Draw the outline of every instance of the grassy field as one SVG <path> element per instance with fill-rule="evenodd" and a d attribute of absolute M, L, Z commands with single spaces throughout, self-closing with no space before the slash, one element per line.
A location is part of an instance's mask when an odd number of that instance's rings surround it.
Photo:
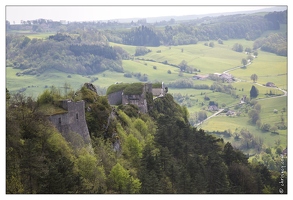
<path fill-rule="evenodd" d="M 279 139 L 280 141 L 281 146 L 286 147 L 287 145 L 287 131 L 285 130 L 278 130 L 279 134 L 274 134 L 270 132 L 263 132 L 256 127 L 248 123 L 248 118 L 243 116 L 239 117 L 235 117 L 217 116 L 203 123 L 199 128 L 202 128 L 203 130 L 210 131 L 224 131 L 230 129 L 232 132 L 241 130 L 243 128 L 247 129 L 255 138 L 259 138 L 263 139 L 263 140 L 265 147 L 272 147 L 275 145 L 275 141 Z M 225 138 L 223 139 L 227 142 L 231 142 L 233 144 L 235 141 L 233 137 L 229 137 L 231 138 Z"/>
<path fill-rule="evenodd" d="M 10 31 L 10 33 L 18 34 L 20 35 L 24 35 L 31 39 L 35 38 L 38 39 L 48 39 L 49 36 L 56 34 L 56 32 L 52 32 L 40 33 L 34 33 L 30 31 Z"/>
<path fill-rule="evenodd" d="M 288 102 L 286 97 L 281 97 L 279 98 L 275 98 L 267 99 L 262 101 L 258 101 L 261 105 L 261 112 L 260 114 L 262 121 L 267 123 L 273 125 L 277 122 L 281 122 L 280 121 L 282 115 L 282 111 L 283 109 L 287 112 Z M 276 109 L 279 112 L 277 113 L 272 112 Z M 286 116 L 287 114 L 288 113 L 284 112 L 284 117 L 287 118 Z"/>
<path fill-rule="evenodd" d="M 70 74 L 72 78 L 67 78 L 68 74 L 54 70 L 48 70 L 47 73 L 42 74 L 39 76 L 32 76 L 28 75 L 22 76 L 16 76 L 15 74 L 21 70 L 17 69 L 14 69 L 10 67 L 6 67 L 6 86 L 10 92 L 14 93 L 16 92 L 22 88 L 26 88 L 25 94 L 28 96 L 36 97 L 46 89 L 46 87 L 54 86 L 58 88 L 63 91 L 65 89 L 61 87 L 63 87 L 65 83 L 69 84 L 72 88 L 73 89 L 75 90 L 81 87 L 85 82 L 89 82 L 91 78 L 84 77 L 80 75 L 72 74 Z"/>
<path fill-rule="evenodd" d="M 173 94 L 180 93 L 180 94 L 185 96 L 186 95 L 190 96 L 190 98 L 194 103 L 194 105 L 190 107 L 187 107 L 190 114 L 197 112 L 203 109 L 204 107 L 207 111 L 207 108 L 210 100 L 215 102 L 218 103 L 218 104 L 221 108 L 223 104 L 230 105 L 234 105 L 238 103 L 239 103 L 239 99 L 238 99 L 231 97 L 231 95 L 223 93 L 218 92 L 214 92 L 210 90 L 206 90 L 186 89 L 178 89 L 170 88 L 168 93 Z M 209 101 L 205 101 L 204 99 L 205 95 L 209 97 L 210 99 Z M 214 113 L 208 112 L 208 116 L 212 115 Z M 202 103 L 204 104 L 202 107 Z"/>
<path fill-rule="evenodd" d="M 177 79 L 178 79 L 179 69 L 179 68 L 159 63 L 149 62 L 151 61 L 133 60 L 124 60 L 123 63 L 123 67 L 125 72 L 130 72 L 136 73 L 147 74 L 149 78 L 149 81 L 154 82 L 158 81 L 163 82 L 161 81 L 166 82 L 173 81 Z M 192 77 L 192 75 L 190 74 L 185 74 L 185 77 Z M 171 74 L 166 73 L 169 69 L 171 72 Z M 153 66 L 156 66 L 156 69 L 153 68 Z"/>
<path fill-rule="evenodd" d="M 266 147 L 273 146 L 276 140 L 280 139 L 281 143 L 281 146 L 285 147 L 287 144 L 287 130 L 278 130 L 278 134 L 274 134 L 270 132 L 263 132 L 255 126 L 248 122 L 249 118 L 245 115 L 241 115 L 238 117 L 228 117 L 223 114 L 215 117 L 203 123 L 200 127 L 201 128 L 208 131 L 224 131 L 229 129 L 233 132 L 236 130 L 241 130 L 242 128 L 246 128 L 256 137 L 260 137 L 264 140 L 264 144 Z M 274 98 L 257 101 L 261 106 L 261 113 L 260 111 L 261 122 L 269 124 L 272 126 L 281 121 L 281 117 L 282 115 L 281 111 L 282 111 L 284 107 L 287 111 L 287 97 L 281 97 L 277 98 Z M 285 111 L 283 115 L 286 122 L 287 122 L 287 114 Z M 233 142 L 234 138 L 226 138 L 226 140 Z M 273 113 L 274 109 L 278 109 L 278 113 Z"/>
<path fill-rule="evenodd" d="M 117 43 L 109 42 L 109 45 L 112 46 L 118 46 L 122 48 L 126 51 L 131 55 L 134 55 L 135 54 L 136 46 L 126 45 Z"/>
<path fill-rule="evenodd" d="M 288 65 L 287 67 L 288 60 L 287 62 L 287 57 L 279 56 L 270 53 L 259 51 L 259 55 L 258 56 L 253 62 L 250 66 L 249 64 L 246 69 L 239 69 L 232 71 L 228 72 L 238 78 L 242 80 L 244 80 L 252 82 L 250 78 L 251 74 L 257 74 L 258 78 L 257 82 L 261 84 L 265 84 L 268 82 L 272 82 L 278 87 L 285 89 L 287 89 L 287 85 L 288 85 L 287 81 Z"/>
<path fill-rule="evenodd" d="M 224 41 L 223 45 L 218 44 L 217 41 L 209 41 L 214 42 L 215 46 L 212 48 L 204 45 L 204 42 L 199 42 L 198 44 L 174 46 L 170 47 L 165 46 L 155 47 L 147 47 L 153 51 L 140 57 L 146 59 L 151 59 L 155 60 L 159 62 L 168 61 L 168 63 L 174 64 L 178 65 L 184 59 L 189 65 L 201 70 L 201 74 L 207 74 L 216 72 L 220 73 L 226 70 L 240 65 L 243 58 L 247 56 L 243 53 L 239 53 L 232 50 L 232 48 L 235 43 L 239 43 L 246 47 L 252 47 L 253 42 L 244 40 L 231 40 L 229 41 Z M 157 53 L 160 49 L 161 53 Z"/>

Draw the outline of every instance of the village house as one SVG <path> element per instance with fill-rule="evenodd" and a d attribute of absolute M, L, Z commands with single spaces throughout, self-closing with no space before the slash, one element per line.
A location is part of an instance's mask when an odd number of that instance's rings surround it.
<path fill-rule="evenodd" d="M 195 75 L 191 78 L 194 80 L 203 80 L 207 78 L 209 76 L 207 75 Z"/>
<path fill-rule="evenodd" d="M 229 110 L 226 114 L 226 116 L 235 116 L 236 114 L 236 112 L 231 110 Z"/>
<path fill-rule="evenodd" d="M 227 73 L 215 73 L 213 74 L 217 76 L 226 82 L 230 83 L 234 81 L 235 81 L 235 79 L 231 74 Z"/>
<path fill-rule="evenodd" d="M 210 105 L 208 108 L 209 111 L 218 111 L 219 110 L 217 106 L 215 105 Z"/>

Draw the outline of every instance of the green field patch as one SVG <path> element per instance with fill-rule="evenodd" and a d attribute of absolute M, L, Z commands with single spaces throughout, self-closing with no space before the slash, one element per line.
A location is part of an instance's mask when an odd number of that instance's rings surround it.
<path fill-rule="evenodd" d="M 65 73 L 55 70 L 48 70 L 44 73 L 39 76 L 27 75 L 21 76 L 17 76 L 16 73 L 22 70 L 12 68 L 7 66 L 6 71 L 6 86 L 10 92 L 15 93 L 19 91 L 20 89 L 25 88 L 24 93 L 29 96 L 35 97 L 35 98 L 47 88 L 53 86 L 59 89 L 63 92 L 65 92 L 64 84 L 66 83 L 70 85 L 71 89 L 76 90 L 80 88 L 85 82 L 89 82 L 91 79 L 85 76 L 74 74 L 70 74 L 71 78 L 67 78 L 69 74 Z"/>
<path fill-rule="evenodd" d="M 179 78 L 179 68 L 154 62 L 138 60 L 123 60 L 123 67 L 125 72 L 132 73 L 136 73 L 147 74 L 148 76 L 148 81 L 155 82 L 166 82 L 173 81 Z M 183 76 L 186 77 L 192 77 L 192 74 L 190 74 L 184 73 Z M 170 70 L 171 74 L 168 73 L 168 70 Z M 156 69 L 154 69 L 154 66 L 156 66 Z"/>
<path fill-rule="evenodd" d="M 31 39 L 48 39 L 49 37 L 50 36 L 56 34 L 56 32 L 50 32 L 42 33 L 38 33 L 24 30 L 20 30 L 18 31 L 9 31 L 9 33 L 12 33 L 26 36 Z"/>
<path fill-rule="evenodd" d="M 25 35 L 31 39 L 35 39 L 33 38 L 40 39 L 48 39 L 49 37 L 49 36 L 57 34 L 55 33 L 35 33 L 37 34 L 34 33 L 32 34 L 26 34 L 28 35 Z"/>
<path fill-rule="evenodd" d="M 200 90 L 188 88 L 184 89 L 170 88 L 168 93 L 173 94 L 179 93 L 184 96 L 187 95 L 189 96 L 194 105 L 190 107 L 187 107 L 190 114 L 196 112 L 198 112 L 204 109 L 207 111 L 208 110 L 208 106 L 210 101 L 213 101 L 218 104 L 219 107 L 227 107 L 235 105 L 239 103 L 241 99 L 237 99 L 226 93 L 214 92 L 210 90 Z M 209 96 L 210 100 L 204 100 L 205 96 Z M 208 112 L 208 116 L 212 115 L 214 113 L 212 112 Z"/>
<path fill-rule="evenodd" d="M 262 123 L 267 123 L 271 125 L 272 126 L 277 123 L 281 122 L 281 116 L 283 115 L 285 122 L 287 121 L 287 105 L 288 107 L 287 101 L 287 97 L 282 97 L 278 98 L 272 98 L 259 101 L 258 102 L 260 105 L 261 103 L 261 112 L 260 114 Z M 286 111 L 282 113 L 282 111 Z M 274 111 L 275 109 L 275 113 Z"/>
<path fill-rule="evenodd" d="M 248 97 L 250 97 L 250 91 L 253 84 L 258 90 L 259 92 L 259 96 L 258 94 L 257 99 L 260 98 L 264 98 L 269 97 L 265 94 L 270 94 L 270 90 L 273 95 L 281 95 L 285 94 L 281 91 L 275 88 L 271 87 L 265 87 L 255 84 L 254 85 L 252 81 L 250 82 L 237 82 L 232 84 L 235 89 L 236 87 L 236 94 L 238 94 L 241 98 L 244 94 L 245 95 Z"/>
<path fill-rule="evenodd" d="M 246 54 L 233 51 L 232 48 L 235 43 L 243 43 L 243 46 L 252 48 L 253 43 L 251 41 L 241 40 L 228 40 L 230 41 L 225 41 L 223 45 L 218 44 L 217 41 L 213 41 L 215 45 L 213 48 L 204 45 L 204 42 L 200 42 L 197 44 L 187 45 L 183 45 L 168 47 L 164 46 L 156 47 L 146 47 L 153 51 L 139 58 L 141 58 L 154 60 L 158 62 L 162 62 L 166 61 L 169 63 L 177 65 L 184 59 L 189 65 L 201 70 L 201 72 L 206 74 L 210 73 L 219 72 L 219 73 L 237 66 L 240 66 L 242 58 L 246 57 Z"/>
<path fill-rule="evenodd" d="M 238 117 L 216 116 L 207 121 L 206 121 L 199 127 L 197 128 L 202 128 L 202 129 L 210 132 L 217 131 L 224 131 L 230 129 L 232 133 L 237 132 L 238 132 L 243 128 L 247 129 L 255 138 L 261 138 L 263 141 L 265 146 L 267 147 L 274 146 L 276 140 L 280 140 L 282 146 L 286 145 L 287 142 L 286 131 L 282 131 L 281 130 L 279 134 L 273 134 L 270 132 L 263 132 L 255 126 L 251 125 L 248 121 L 248 118 L 243 116 Z M 232 143 L 232 144 L 238 142 L 236 141 L 235 141 L 234 137 L 226 138 L 225 136 L 224 140 L 228 142 L 228 141 Z"/>
<path fill-rule="evenodd" d="M 131 55 L 134 55 L 135 54 L 136 46 L 128 45 L 121 44 L 117 43 L 109 42 L 109 45 L 113 47 L 116 46 L 118 46 L 122 48 Z"/>
<path fill-rule="evenodd" d="M 287 83 L 287 80 L 286 75 L 288 71 L 287 62 L 287 57 L 282 56 L 278 56 L 274 54 L 261 51 L 259 51 L 259 54 L 257 58 L 253 60 L 252 64 L 248 65 L 246 69 L 239 69 L 232 71 L 228 72 L 230 73 L 234 76 L 240 79 L 248 81 L 252 81 L 251 80 L 250 78 L 252 74 L 257 74 L 258 78 L 257 82 L 261 84 L 265 84 L 268 82 L 274 82 L 276 86 L 281 87 L 286 87 Z"/>

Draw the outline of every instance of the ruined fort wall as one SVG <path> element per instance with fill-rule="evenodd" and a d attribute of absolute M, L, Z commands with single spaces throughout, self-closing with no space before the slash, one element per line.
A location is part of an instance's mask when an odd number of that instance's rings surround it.
<path fill-rule="evenodd" d="M 120 90 L 122 91 L 115 92 L 108 95 L 107 94 L 109 104 L 112 105 L 120 105 L 122 102 L 122 92 L 124 91 Z"/>
<path fill-rule="evenodd" d="M 75 132 L 82 136 L 83 137 L 85 141 L 90 141 L 90 137 L 88 129 L 85 118 L 85 105 L 84 101 L 75 102 L 69 101 L 63 101 L 62 104 L 63 108 L 67 110 L 68 112 L 63 114 L 59 114 L 50 116 L 50 120 L 60 132 L 64 134 L 68 134 L 70 132 Z"/>

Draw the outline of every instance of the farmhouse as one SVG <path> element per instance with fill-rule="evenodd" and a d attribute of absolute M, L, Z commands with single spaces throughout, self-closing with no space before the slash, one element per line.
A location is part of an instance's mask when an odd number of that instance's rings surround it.
<path fill-rule="evenodd" d="M 226 82 L 231 82 L 235 81 L 234 77 L 230 74 L 228 73 L 224 73 L 220 75 L 220 79 L 221 78 Z"/>
<path fill-rule="evenodd" d="M 191 78 L 194 80 L 203 80 L 207 78 L 209 76 L 207 75 L 195 75 Z"/>
<path fill-rule="evenodd" d="M 240 100 L 240 102 L 241 104 L 246 102 L 247 101 L 247 97 L 248 96 L 244 95 L 243 96 Z"/>
<path fill-rule="evenodd" d="M 231 110 L 230 110 L 225 114 L 228 116 L 235 116 L 236 114 L 236 112 Z"/>
<path fill-rule="evenodd" d="M 215 73 L 213 74 L 217 76 L 226 82 L 230 83 L 231 82 L 235 81 L 234 77 L 230 74 L 228 73 L 221 73 L 223 74 L 219 73 Z"/>
<path fill-rule="evenodd" d="M 209 111 L 218 111 L 219 110 L 217 106 L 215 105 L 210 105 L 208 108 Z"/>

